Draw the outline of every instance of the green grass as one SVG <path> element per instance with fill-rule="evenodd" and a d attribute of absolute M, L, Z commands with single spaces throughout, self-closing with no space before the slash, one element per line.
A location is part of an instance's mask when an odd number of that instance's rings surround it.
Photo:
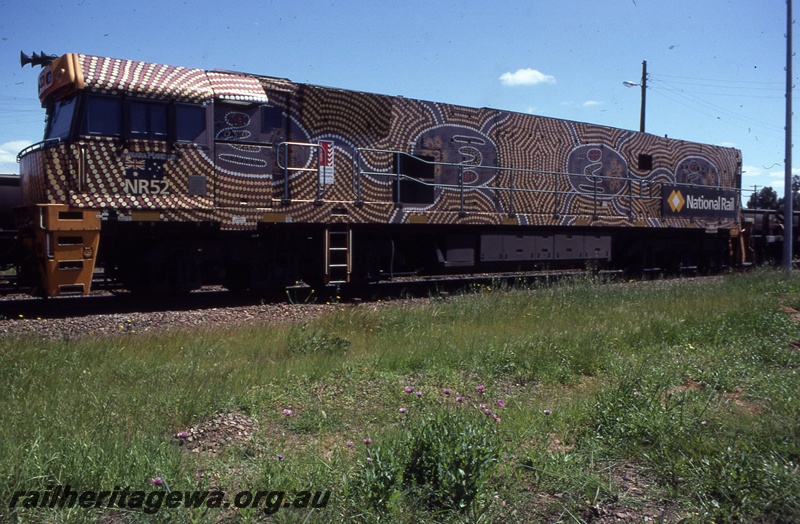
<path fill-rule="evenodd" d="M 0 520 L 27 522 L 214 522 L 218 521 L 341 522 L 496 521 L 579 522 L 616 514 L 678 522 L 791 522 L 800 520 L 800 411 L 798 378 L 800 326 L 784 308 L 800 308 L 800 281 L 771 271 L 710 279 L 614 285 L 575 280 L 529 290 L 476 286 L 473 293 L 424 303 L 347 307 L 308 323 L 57 341 L 29 338 L 0 340 L 0 397 L 4 402 L 0 427 L 0 472 L 7 481 L 0 489 Z M 153 477 L 163 477 L 172 491 L 197 489 L 310 491 L 331 490 L 325 509 L 281 509 L 269 517 L 260 509 L 163 509 L 152 515 L 139 510 L 8 508 L 13 493 L 59 485 L 89 490 L 123 487 L 151 492 Z M 217 454 L 188 452 L 174 434 L 211 418 L 217 412 L 238 412 L 256 420 L 259 428 L 249 437 L 222 445 Z"/>

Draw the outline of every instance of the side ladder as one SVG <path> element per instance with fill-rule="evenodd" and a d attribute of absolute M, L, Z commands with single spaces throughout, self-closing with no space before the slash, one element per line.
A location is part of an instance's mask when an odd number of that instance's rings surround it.
<path fill-rule="evenodd" d="M 325 278 L 326 284 L 343 284 L 350 282 L 352 258 L 351 256 L 352 246 L 352 232 L 348 225 L 331 225 L 326 228 L 325 239 Z"/>

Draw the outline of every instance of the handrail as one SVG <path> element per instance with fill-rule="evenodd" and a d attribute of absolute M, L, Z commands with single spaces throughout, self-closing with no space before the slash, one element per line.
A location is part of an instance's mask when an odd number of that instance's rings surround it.
<path fill-rule="evenodd" d="M 561 195 L 574 195 L 591 196 L 595 218 L 596 217 L 598 201 L 602 199 L 627 198 L 629 202 L 628 209 L 628 218 L 633 220 L 633 201 L 638 200 L 652 200 L 662 198 L 653 194 L 653 186 L 662 186 L 666 184 L 681 187 L 733 191 L 741 193 L 742 189 L 717 185 L 708 185 L 660 180 L 650 180 L 627 176 L 623 178 L 602 175 L 516 168 L 430 161 L 402 151 L 367 148 L 356 148 L 355 166 L 356 170 L 356 203 L 363 203 L 361 192 L 361 177 L 365 175 L 374 176 L 392 176 L 399 180 L 409 180 L 422 185 L 459 190 L 461 203 L 461 214 L 464 214 L 464 197 L 465 185 L 463 181 L 463 173 L 465 169 L 476 171 L 486 169 L 509 174 L 510 187 L 502 187 L 484 184 L 466 186 L 470 189 L 483 189 L 497 192 L 504 191 L 509 192 L 509 215 L 513 216 L 517 211 L 514 199 L 515 193 L 532 194 L 553 194 L 555 198 L 555 212 L 557 218 Z M 430 183 L 398 172 L 394 173 L 386 171 L 366 171 L 362 169 L 362 156 L 364 152 L 402 155 L 428 165 L 449 167 L 458 169 L 458 184 Z M 554 189 L 521 188 L 516 186 L 516 174 L 554 176 Z M 559 181 L 565 177 L 569 182 L 575 177 L 587 178 L 593 186 L 591 193 L 562 188 Z M 597 188 L 604 180 L 613 180 L 627 185 L 627 196 L 624 188 L 613 194 L 604 194 Z M 634 192 L 634 185 L 638 186 L 638 190 Z"/>
<path fill-rule="evenodd" d="M 317 148 L 321 147 L 319 144 L 310 143 L 294 142 L 290 142 L 284 141 L 277 144 L 277 148 L 280 153 L 282 147 L 286 153 L 284 154 L 288 156 L 288 146 L 303 146 Z M 280 155 L 276 155 L 276 163 L 280 169 L 286 170 L 297 171 L 318 171 L 313 168 L 293 168 L 286 166 L 281 165 L 281 160 Z"/>
<path fill-rule="evenodd" d="M 431 161 L 403 151 L 368 148 L 355 148 L 352 163 L 355 177 L 353 181 L 354 203 L 358 206 L 363 205 L 362 176 L 393 177 L 397 186 L 396 201 L 401 205 L 400 182 L 405 180 L 429 187 L 458 191 L 460 204 L 459 215 L 466 215 L 466 190 L 484 190 L 508 193 L 508 214 L 513 217 L 519 210 L 515 199 L 518 193 L 535 195 L 540 194 L 553 195 L 555 199 L 553 212 L 557 219 L 562 205 L 567 201 L 564 197 L 576 195 L 590 198 L 594 217 L 598 216 L 598 202 L 624 199 L 628 201 L 627 214 L 629 221 L 634 219 L 634 202 L 642 200 L 648 201 L 663 198 L 654 194 L 653 186 L 660 188 L 665 184 L 679 187 L 734 191 L 741 194 L 742 189 L 717 185 L 706 185 L 665 180 L 651 180 L 632 176 L 629 170 L 624 177 L 520 168 Z M 439 166 L 457 169 L 457 183 L 432 182 L 391 170 L 377 171 L 366 170 L 367 161 L 361 157 L 366 153 L 372 153 L 402 156 L 430 166 Z M 284 172 L 284 204 L 290 203 L 289 174 L 295 172 L 317 172 L 318 168 L 288 167 L 289 146 L 309 147 L 317 150 L 320 144 L 297 142 L 282 142 L 277 145 L 276 165 Z M 484 184 L 472 185 L 464 183 L 464 174 L 466 170 L 473 171 L 490 170 L 508 175 L 508 186 Z M 519 187 L 519 176 L 553 177 L 551 188 Z M 613 193 L 606 193 L 601 184 L 608 179 L 625 185 Z M 593 187 L 584 191 L 575 189 L 575 177 L 580 177 Z M 317 179 L 317 202 L 322 196 L 321 181 Z"/>
<path fill-rule="evenodd" d="M 310 147 L 314 149 L 319 149 L 320 144 L 297 142 L 291 142 L 285 141 L 277 144 L 276 164 L 284 173 L 284 193 L 282 202 L 285 206 L 291 202 L 289 194 L 289 172 L 319 172 L 319 169 L 310 168 L 292 167 L 288 167 L 289 146 L 293 146 Z M 321 182 L 318 176 L 317 181 L 317 201 L 322 195 Z M 282 165 L 280 152 L 284 151 L 284 159 L 287 165 Z"/>
<path fill-rule="evenodd" d="M 36 150 L 45 148 L 47 146 L 53 143 L 57 144 L 61 143 L 62 139 L 57 137 L 43 140 L 26 147 L 17 154 L 16 159 L 17 163 L 20 162 L 22 157 Z"/>
<path fill-rule="evenodd" d="M 683 183 L 667 181 L 659 181 L 626 177 L 623 178 L 603 175 L 588 175 L 584 173 L 572 173 L 566 172 L 516 168 L 497 166 L 490 166 L 443 162 L 429 161 L 406 152 L 393 150 L 384 150 L 368 148 L 357 148 L 356 152 L 359 157 L 361 152 L 370 152 L 396 154 L 402 155 L 430 165 L 452 167 L 456 168 L 463 167 L 474 170 L 479 169 L 486 169 L 500 171 L 546 175 L 562 175 L 572 177 L 581 177 L 602 179 L 606 180 L 629 181 L 646 184 L 665 184 L 676 185 L 686 187 L 692 187 L 741 191 L 742 189 L 723 186 L 714 186 L 699 184 Z M 381 175 L 392 175 L 395 173 L 379 172 L 364 172 L 364 174 Z M 482 187 L 494 189 L 509 190 L 513 188 L 500 188 L 489 186 L 469 186 L 472 187 Z M 577 191 L 576 194 L 584 194 Z"/>

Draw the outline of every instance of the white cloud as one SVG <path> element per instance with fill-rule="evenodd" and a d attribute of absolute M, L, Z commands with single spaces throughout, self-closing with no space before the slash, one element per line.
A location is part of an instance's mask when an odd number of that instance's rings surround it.
<path fill-rule="evenodd" d="M 529 68 L 519 69 L 515 72 L 507 72 L 500 75 L 499 79 L 503 85 L 509 86 L 534 85 L 545 83 L 553 84 L 557 81 L 554 76 L 545 74 L 535 69 Z"/>
<path fill-rule="evenodd" d="M 587 100 L 583 102 L 577 102 L 570 100 L 566 101 L 562 101 L 559 105 L 572 108 L 583 108 L 594 107 L 599 106 L 604 104 L 604 102 L 593 100 Z"/>
<path fill-rule="evenodd" d="M 32 142 L 25 140 L 17 140 L 0 144 L 0 165 L 12 164 L 16 165 L 16 157 L 19 152 L 26 147 L 32 144 Z M 7 172 L 9 168 L 4 167 L 3 172 Z M 17 171 L 16 166 L 13 171 Z"/>
<path fill-rule="evenodd" d="M 779 197 L 782 197 L 784 194 L 785 185 L 785 181 L 781 179 L 782 180 L 774 180 L 763 185 L 770 187 L 778 193 Z M 765 186 L 758 186 L 759 190 L 760 188 Z"/>
<path fill-rule="evenodd" d="M 768 177 L 769 181 L 766 185 L 770 185 L 775 189 L 781 188 L 781 189 L 785 187 L 785 173 L 783 169 L 779 170 L 773 170 L 768 173 L 765 173 L 766 177 Z M 792 176 L 800 175 L 800 169 L 796 168 L 792 168 Z"/>
<path fill-rule="evenodd" d="M 760 166 L 752 165 L 742 165 L 742 172 L 743 178 L 756 177 L 760 177 L 767 174 L 765 170 L 763 170 Z"/>

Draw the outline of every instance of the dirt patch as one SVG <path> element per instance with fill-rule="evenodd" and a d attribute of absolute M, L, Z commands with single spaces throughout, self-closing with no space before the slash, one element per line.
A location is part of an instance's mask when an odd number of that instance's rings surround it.
<path fill-rule="evenodd" d="M 255 420 L 240 413 L 217 413 L 209 420 L 193 426 L 187 430 L 175 434 L 187 451 L 194 453 L 205 453 L 214 455 L 220 452 L 225 445 L 235 442 L 247 442 L 257 428 L 257 424 Z"/>
<path fill-rule="evenodd" d="M 725 406 L 727 406 L 732 412 L 752 416 L 758 416 L 764 411 L 765 407 L 763 403 L 745 399 L 745 393 L 742 388 L 736 387 L 732 391 L 721 394 L 721 398 Z"/>
<path fill-rule="evenodd" d="M 795 322 L 800 322 L 800 312 L 793 308 L 789 306 L 782 306 L 782 310 L 790 315 L 791 320 Z"/>
<path fill-rule="evenodd" d="M 680 508 L 675 504 L 657 497 L 658 489 L 658 483 L 654 476 L 644 468 L 633 463 L 627 463 L 611 467 L 609 471 L 613 484 L 617 486 L 618 492 L 606 500 L 585 508 L 581 514 L 582 519 L 588 523 L 598 524 L 656 522 L 676 522 L 680 520 Z"/>
<path fill-rule="evenodd" d="M 575 446 L 571 444 L 566 444 L 561 440 L 554 435 L 552 435 L 549 443 L 546 450 L 550 453 L 567 453 L 573 451 Z"/>
<path fill-rule="evenodd" d="M 690 378 L 681 385 L 666 391 L 666 396 L 670 396 L 678 393 L 682 393 L 688 391 L 699 391 L 703 388 L 698 382 Z"/>
<path fill-rule="evenodd" d="M 605 469 L 611 494 L 593 504 L 584 501 L 585 505 L 576 511 L 570 511 L 571 521 L 598 524 L 637 523 L 658 522 L 671 523 L 682 522 L 687 512 L 676 503 L 668 500 L 655 475 L 642 465 L 632 462 L 619 464 L 607 464 Z M 539 491 L 535 486 L 522 482 L 519 487 L 525 496 L 514 502 L 497 499 L 491 511 L 498 520 L 511 521 L 561 522 L 565 520 L 566 508 L 573 507 L 575 502 L 568 493 Z"/>

